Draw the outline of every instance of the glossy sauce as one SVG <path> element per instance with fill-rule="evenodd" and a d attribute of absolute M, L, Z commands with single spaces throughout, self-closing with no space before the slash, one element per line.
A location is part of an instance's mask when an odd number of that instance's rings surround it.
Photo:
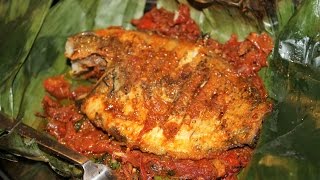
<path fill-rule="evenodd" d="M 88 119 L 82 114 L 80 108 L 75 100 L 90 91 L 91 87 L 73 87 L 67 82 L 63 76 L 50 77 L 44 81 L 44 87 L 48 94 L 44 97 L 42 102 L 44 111 L 44 115 L 48 122 L 46 130 L 60 142 L 85 155 L 94 158 L 109 154 L 113 160 L 118 160 L 121 164 L 121 168 L 114 170 L 120 179 L 130 179 L 139 177 L 143 179 L 149 179 L 156 176 L 171 177 L 169 178 L 178 177 L 184 179 L 212 179 L 216 178 L 235 179 L 237 174 L 241 168 L 246 166 L 250 159 L 252 153 L 252 149 L 248 147 L 238 148 L 219 153 L 209 159 L 195 160 L 180 160 L 165 156 L 158 156 L 148 153 L 141 152 L 133 147 L 129 149 L 121 142 L 117 141 L 111 136 L 92 125 Z M 259 89 L 260 93 L 266 95 L 261 79 L 257 76 L 257 72 L 263 67 L 267 65 L 266 59 L 273 46 L 271 38 L 265 34 L 259 35 L 252 33 L 244 42 L 238 42 L 236 37 L 232 36 L 230 40 L 224 44 L 220 44 L 212 40 L 205 42 L 209 46 L 219 55 L 227 60 L 235 67 L 238 72 L 239 76 L 251 77 L 255 85 Z M 153 9 L 139 20 L 134 20 L 133 23 L 138 29 L 155 31 L 160 34 L 167 36 L 195 41 L 200 38 L 200 31 L 198 27 L 190 17 L 189 9 L 185 6 L 180 6 L 179 11 L 179 15 L 174 21 L 174 14 L 161 9 Z M 146 75 L 151 74 L 146 72 L 154 72 L 155 77 L 158 70 L 169 73 L 172 72 L 166 66 L 165 62 L 161 63 L 161 58 L 157 63 L 152 65 L 143 67 L 138 62 L 132 61 L 132 64 L 127 64 L 136 68 L 145 68 Z M 161 114 L 166 114 L 170 107 L 160 101 L 155 97 L 153 102 L 150 106 L 156 114 L 153 117 L 161 117 Z M 164 133 L 170 137 L 177 132 L 174 124 Z M 197 110 L 202 108 L 200 105 L 194 104 L 189 112 L 191 116 L 197 112 Z M 117 109 L 123 109 L 120 107 L 109 107 L 117 115 Z M 139 78 L 144 78 L 142 74 L 137 75 L 132 72 L 132 77 Z M 218 171 L 215 167 L 222 166 L 225 171 Z M 154 126 L 146 124 L 146 128 Z M 104 159 L 105 164 L 110 162 Z M 221 107 L 221 113 L 223 113 L 223 107 Z"/>
<path fill-rule="evenodd" d="M 42 102 L 44 110 L 44 115 L 48 121 L 47 129 L 48 133 L 56 137 L 58 141 L 83 154 L 93 158 L 101 156 L 106 153 L 111 155 L 115 159 L 121 162 L 121 168 L 114 171 L 121 177 L 125 175 L 125 179 L 130 178 L 137 175 L 133 173 L 133 169 L 137 169 L 140 171 L 139 175 L 143 179 L 147 179 L 151 177 L 158 176 L 179 177 L 189 179 L 199 178 L 210 179 L 220 177 L 225 174 L 231 177 L 249 162 L 252 150 L 249 147 L 230 150 L 222 153 L 216 154 L 214 158 L 198 160 L 180 160 L 171 158 L 167 156 L 158 156 L 148 153 L 144 153 L 138 150 L 128 149 L 120 142 L 114 141 L 114 139 L 101 130 L 92 125 L 80 111 L 72 97 L 61 99 L 61 94 L 59 94 L 59 99 L 55 97 L 56 93 L 50 92 L 51 86 L 60 89 L 59 84 L 63 87 L 69 82 L 63 80 L 63 76 L 48 78 L 45 82 L 45 88 L 50 95 L 45 96 Z M 226 172 L 218 172 L 213 164 L 223 166 Z M 78 89 L 73 91 L 69 90 L 65 91 L 65 97 Z M 78 87 L 82 89 L 85 87 Z"/>
<path fill-rule="evenodd" d="M 159 34 L 164 35 L 170 37 L 189 40 L 194 41 L 200 38 L 201 33 L 199 28 L 195 22 L 195 21 L 190 18 L 190 12 L 189 8 L 185 5 L 180 5 L 177 14 L 169 12 L 162 8 L 160 9 L 153 8 L 153 9 L 145 14 L 141 19 L 132 21 L 132 24 L 136 26 L 140 30 L 144 30 L 153 31 Z"/>

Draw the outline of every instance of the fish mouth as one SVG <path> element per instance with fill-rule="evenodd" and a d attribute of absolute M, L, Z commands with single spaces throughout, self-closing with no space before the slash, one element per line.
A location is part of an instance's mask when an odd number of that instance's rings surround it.
<path fill-rule="evenodd" d="M 101 56 L 97 54 L 94 54 L 87 57 L 80 59 L 72 61 L 71 60 L 71 65 L 72 71 L 71 69 L 71 74 L 77 76 L 87 74 L 93 71 L 97 71 L 99 75 L 100 74 L 103 72 L 104 72 L 107 66 L 107 62 L 104 57 Z M 100 71 L 101 73 L 99 73 Z"/>
<path fill-rule="evenodd" d="M 108 64 L 106 58 L 97 53 L 99 47 L 98 46 L 100 42 L 99 37 L 95 33 L 91 32 L 85 32 L 73 36 L 68 39 L 65 45 L 65 56 L 69 58 L 71 63 L 71 75 L 78 76 L 84 75 L 89 76 L 100 76 L 105 70 Z M 92 44 L 89 46 L 84 46 L 83 43 Z"/>

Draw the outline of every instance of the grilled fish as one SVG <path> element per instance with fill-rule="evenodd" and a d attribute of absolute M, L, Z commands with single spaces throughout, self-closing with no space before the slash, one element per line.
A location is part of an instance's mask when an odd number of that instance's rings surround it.
<path fill-rule="evenodd" d="M 67 39 L 65 55 L 72 61 L 72 74 L 81 75 L 92 72 L 99 75 L 98 85 L 85 99 L 81 106 L 82 110 L 93 123 L 111 135 L 117 140 L 122 142 L 129 148 L 136 148 L 142 151 L 162 155 L 167 155 L 181 159 L 198 159 L 207 158 L 214 154 L 234 148 L 252 144 L 260 129 L 264 117 L 271 107 L 265 96 L 261 95 L 250 79 L 239 76 L 231 65 L 224 59 L 216 54 L 214 50 L 201 41 L 196 43 L 163 37 L 151 33 L 126 30 L 119 28 L 111 28 L 93 32 L 81 33 Z"/>

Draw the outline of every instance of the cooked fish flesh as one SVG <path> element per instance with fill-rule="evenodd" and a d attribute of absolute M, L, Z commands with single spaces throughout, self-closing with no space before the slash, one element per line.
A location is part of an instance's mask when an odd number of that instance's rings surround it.
<path fill-rule="evenodd" d="M 94 67 L 98 67 L 102 71 L 98 85 L 92 93 L 86 97 L 82 105 L 82 110 L 93 123 L 107 132 L 117 140 L 124 142 L 128 148 L 135 148 L 159 155 L 167 155 L 177 158 L 186 159 L 197 159 L 206 158 L 213 154 L 233 148 L 252 144 L 260 129 L 265 114 L 270 111 L 270 104 L 254 85 L 249 78 L 244 78 L 238 75 L 231 65 L 223 58 L 215 54 L 214 50 L 202 42 L 195 43 L 168 38 L 144 32 L 124 30 L 120 28 L 111 28 L 94 32 L 83 33 L 70 37 L 67 42 L 65 55 L 71 60 L 73 73 L 77 75 L 87 73 Z"/>

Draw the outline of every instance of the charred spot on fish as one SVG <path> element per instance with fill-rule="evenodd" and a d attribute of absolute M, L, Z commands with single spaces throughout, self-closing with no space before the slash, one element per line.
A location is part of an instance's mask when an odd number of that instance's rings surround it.
<path fill-rule="evenodd" d="M 121 142 L 127 142 L 127 138 L 125 136 L 121 135 L 121 134 L 117 128 L 118 127 L 112 127 L 108 129 L 108 133 L 118 141 Z"/>
<path fill-rule="evenodd" d="M 192 72 L 188 71 L 184 71 L 180 74 L 182 75 L 180 76 L 182 80 L 186 80 L 190 78 L 192 74 Z"/>
<path fill-rule="evenodd" d="M 129 93 L 131 88 L 130 88 L 128 84 L 124 84 L 122 87 L 123 92 L 126 94 L 128 94 Z"/>
<path fill-rule="evenodd" d="M 223 115 L 224 117 L 225 112 L 221 111 L 220 112 L 218 118 L 218 119 L 222 119 Z"/>

